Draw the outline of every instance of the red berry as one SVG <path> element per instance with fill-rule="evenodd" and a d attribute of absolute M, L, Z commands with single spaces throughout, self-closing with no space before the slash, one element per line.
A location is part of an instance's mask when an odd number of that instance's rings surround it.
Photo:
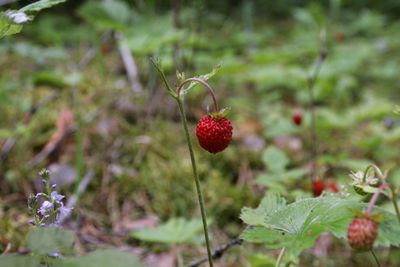
<path fill-rule="evenodd" d="M 299 126 L 300 125 L 302 124 L 302 113 L 298 111 L 296 112 L 292 115 L 292 120 L 294 124 Z"/>
<path fill-rule="evenodd" d="M 313 181 L 313 185 L 311 186 L 313 186 L 312 190 L 313 188 L 313 193 L 315 197 L 320 196 L 324 190 L 325 188 L 325 184 L 324 180 L 320 179 L 317 179 Z"/>
<path fill-rule="evenodd" d="M 336 183 L 332 181 L 329 181 L 326 185 L 327 188 L 331 191 L 336 193 L 340 191 L 339 190 Z"/>
<path fill-rule="evenodd" d="M 227 118 L 218 116 L 214 117 L 209 115 L 204 115 L 200 120 L 197 125 L 196 130 L 196 135 L 198 139 L 200 146 L 206 150 L 211 153 L 217 153 L 223 151 L 230 143 L 232 139 L 232 131 L 233 129 L 231 123 Z"/>
<path fill-rule="evenodd" d="M 347 235 L 349 244 L 353 249 L 362 251 L 366 251 L 371 249 L 376 238 L 378 233 L 378 226 L 376 222 L 366 216 L 358 217 L 353 219 L 349 226 Z"/>

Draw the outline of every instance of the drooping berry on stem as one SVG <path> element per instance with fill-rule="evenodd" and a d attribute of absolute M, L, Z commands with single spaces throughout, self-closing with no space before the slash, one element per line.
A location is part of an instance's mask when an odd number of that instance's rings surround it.
<path fill-rule="evenodd" d="M 214 154 L 223 151 L 230 143 L 232 139 L 232 134 L 233 128 L 231 122 L 225 116 L 215 115 L 204 115 L 200 120 L 197 125 L 196 130 L 196 135 L 198 139 L 200 146 L 209 152 Z"/>
<path fill-rule="evenodd" d="M 366 214 L 362 214 L 364 215 L 355 217 L 348 227 L 348 231 L 347 235 L 349 244 L 353 249 L 360 251 L 367 251 L 372 249 L 374 241 L 376 240 L 378 233 L 378 226 L 376 222 L 370 217 Z"/>

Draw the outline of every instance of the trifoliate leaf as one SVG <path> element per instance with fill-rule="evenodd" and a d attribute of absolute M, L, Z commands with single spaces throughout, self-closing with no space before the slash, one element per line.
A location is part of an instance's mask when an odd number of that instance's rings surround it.
<path fill-rule="evenodd" d="M 329 196 L 321 198 L 313 198 L 301 199 L 286 206 L 282 205 L 273 213 L 271 206 L 275 206 L 279 203 L 283 203 L 285 201 L 275 195 L 271 196 L 267 195 L 262 201 L 257 209 L 243 208 L 240 218 L 251 227 L 247 228 L 242 235 L 243 239 L 250 242 L 262 243 L 271 248 L 286 247 L 291 255 L 297 255 L 304 250 L 313 246 L 316 239 L 323 233 L 327 231 L 340 238 L 346 238 L 348 226 L 354 216 L 352 210 L 357 210 L 361 211 L 365 210 L 367 205 L 352 199 L 347 199 L 334 196 Z M 372 212 L 381 214 L 383 219 L 379 224 L 379 230 L 377 239 L 374 245 L 383 245 L 387 246 L 391 245 L 400 246 L 400 225 L 395 215 L 375 206 Z"/>

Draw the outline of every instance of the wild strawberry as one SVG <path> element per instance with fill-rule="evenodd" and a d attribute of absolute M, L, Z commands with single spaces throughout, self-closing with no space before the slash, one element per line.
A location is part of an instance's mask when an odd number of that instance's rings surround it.
<path fill-rule="evenodd" d="M 313 193 L 315 197 L 320 196 L 324 190 L 325 188 L 325 184 L 324 180 L 317 178 L 319 179 L 314 180 L 312 186 Z"/>
<path fill-rule="evenodd" d="M 292 116 L 292 120 L 294 124 L 299 126 L 300 125 L 302 124 L 302 117 L 303 117 L 301 112 L 299 111 L 295 111 L 297 112 L 294 112 Z"/>
<path fill-rule="evenodd" d="M 339 190 L 336 183 L 332 181 L 328 181 L 326 184 L 326 187 L 331 191 L 336 193 L 340 191 Z"/>
<path fill-rule="evenodd" d="M 366 251 L 371 249 L 376 238 L 378 233 L 378 226 L 376 222 L 366 214 L 361 214 L 363 215 L 355 217 L 348 227 L 348 231 L 347 235 L 349 244 L 353 249 L 361 251 Z"/>
<path fill-rule="evenodd" d="M 232 131 L 233 129 L 231 123 L 224 115 L 216 114 L 203 116 L 198 123 L 196 129 L 196 135 L 198 139 L 200 146 L 209 152 L 214 154 L 223 151 L 230 143 L 232 139 Z"/>
<path fill-rule="evenodd" d="M 320 196 L 324 190 L 328 189 L 329 191 L 337 193 L 339 190 L 336 183 L 333 181 L 325 181 L 319 178 L 315 180 L 314 180 L 312 185 L 313 193 L 315 197 Z"/>

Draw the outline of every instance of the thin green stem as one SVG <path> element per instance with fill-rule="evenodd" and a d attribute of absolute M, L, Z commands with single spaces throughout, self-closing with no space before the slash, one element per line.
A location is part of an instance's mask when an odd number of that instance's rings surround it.
<path fill-rule="evenodd" d="M 394 188 L 392 187 L 394 186 L 389 186 L 390 189 L 392 194 L 391 198 L 396 214 L 399 221 L 400 223 L 400 212 L 399 207 L 397 201 L 397 194 Z"/>
<path fill-rule="evenodd" d="M 192 144 L 187 124 L 186 114 L 185 114 L 182 101 L 178 98 L 176 98 L 179 107 L 180 115 L 181 115 L 185 133 L 185 135 L 189 150 L 192 165 L 192 169 L 195 181 L 196 188 L 202 219 L 206 244 L 209 264 L 210 267 L 213 267 L 213 265 L 210 242 L 208 235 L 208 229 L 205 209 L 204 206 L 204 202 L 201 190 L 199 177 L 198 176 L 196 163 Z"/>
<path fill-rule="evenodd" d="M 380 263 L 376 255 L 372 249 L 370 251 L 373 256 L 373 257 L 375 260 L 378 267 L 381 267 Z"/>
<path fill-rule="evenodd" d="M 285 252 L 286 248 L 284 246 L 281 250 L 275 265 L 275 267 L 279 267 L 283 258 L 283 256 Z"/>
<path fill-rule="evenodd" d="M 320 55 L 315 64 L 314 72 L 312 74 L 308 79 L 309 106 L 311 114 L 311 120 L 310 129 L 312 144 L 312 159 L 313 165 L 311 171 L 311 179 L 315 181 L 318 170 L 317 172 L 318 151 L 318 144 L 316 126 L 316 113 L 315 106 L 314 87 L 319 75 L 322 65 L 325 60 L 326 56 L 326 52 L 323 50 L 321 50 Z"/>

